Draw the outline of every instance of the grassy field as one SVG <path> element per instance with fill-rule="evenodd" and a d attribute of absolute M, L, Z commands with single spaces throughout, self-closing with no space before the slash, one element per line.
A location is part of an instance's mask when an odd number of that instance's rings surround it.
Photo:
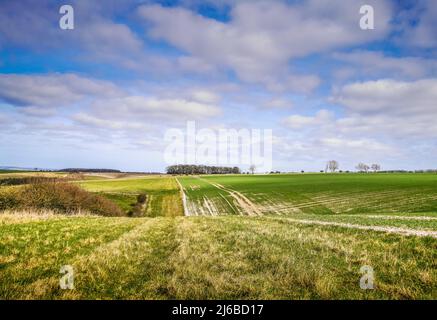
<path fill-rule="evenodd" d="M 244 215 L 310 213 L 314 214 L 359 213 L 437 212 L 437 174 L 431 174 L 295 174 L 291 175 L 218 176 L 186 177 L 179 178 L 186 194 L 188 214 L 193 215 L 239 214 Z"/>
<path fill-rule="evenodd" d="M 90 191 L 102 194 L 127 209 L 139 193 L 150 195 L 146 218 L 81 216 L 72 217 L 51 213 L 46 214 L 7 212 L 0 213 L 0 299 L 333 299 L 437 299 L 437 174 L 335 174 L 331 175 L 306 174 L 300 175 L 169 177 L 152 176 L 78 181 L 79 185 Z M 74 290 L 59 289 L 60 267 L 71 264 L 75 272 Z M 361 266 L 372 266 L 375 277 L 373 290 L 360 289 Z M 182 194 L 178 182 L 184 187 Z"/>
<path fill-rule="evenodd" d="M 10 220 L 0 226 L 0 245 L 1 267 L 0 298 L 96 299 L 231 299 L 235 298 L 260 299 L 331 299 L 335 298 L 368 299 L 384 298 L 401 299 L 436 298 L 436 282 L 437 240 L 429 237 L 407 237 L 401 235 L 328 226 L 304 225 L 285 219 L 262 217 L 228 217 L 124 218 L 87 217 L 59 218 L 28 222 Z M 75 290 L 59 290 L 59 268 L 63 265 L 72 265 L 75 271 Z M 359 285 L 360 269 L 364 265 L 373 266 L 375 273 L 375 290 L 362 290 Z"/>
<path fill-rule="evenodd" d="M 160 216 L 178 216 L 183 215 L 182 201 L 180 195 L 180 191 L 175 179 L 168 177 L 147 176 L 138 178 L 134 177 L 118 179 L 112 179 L 90 180 L 78 182 L 83 188 L 89 191 L 98 193 L 103 195 L 117 203 L 120 207 L 127 211 L 135 204 L 137 195 L 144 193 L 148 195 L 146 215 L 151 217 Z"/>

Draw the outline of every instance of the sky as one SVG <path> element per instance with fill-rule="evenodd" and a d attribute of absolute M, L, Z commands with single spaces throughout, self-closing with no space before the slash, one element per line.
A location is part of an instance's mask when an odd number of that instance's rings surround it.
<path fill-rule="evenodd" d="M 274 1 L 216 0 L 144 1 L 136 0 L 56 1 L 0 0 L 0 165 L 59 169 L 68 167 L 109 168 L 131 171 L 163 171 L 167 164 L 163 161 L 168 142 L 163 138 L 168 130 L 186 127 L 187 121 L 195 121 L 197 128 L 224 129 L 272 129 L 272 170 L 289 171 L 320 171 L 328 160 L 337 160 L 342 170 L 353 170 L 359 162 L 380 164 L 383 169 L 437 169 L 437 3 L 432 0 L 405 1 L 395 0 L 342 0 Z M 64 30 L 59 27 L 60 7 L 68 3 L 74 10 L 74 30 Z M 374 29 L 360 29 L 360 6 L 367 4 L 374 8 Z"/>

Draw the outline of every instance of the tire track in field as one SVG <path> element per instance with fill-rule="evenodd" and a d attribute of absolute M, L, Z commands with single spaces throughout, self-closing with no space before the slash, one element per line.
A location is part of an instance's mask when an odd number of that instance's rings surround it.
<path fill-rule="evenodd" d="M 219 215 L 217 207 L 215 205 L 212 200 L 211 200 L 205 196 L 204 195 L 203 200 L 204 207 L 206 207 L 208 211 L 209 215 L 213 216 L 217 216 Z"/>
<path fill-rule="evenodd" d="M 102 250 L 109 248 L 114 248 L 115 245 L 130 243 L 125 241 L 126 239 L 130 239 L 131 235 L 136 233 L 147 224 L 149 224 L 155 219 L 149 220 L 150 219 L 142 221 L 129 229 L 106 241 L 102 238 L 100 244 L 98 241 L 96 246 L 93 242 L 89 242 L 89 249 L 84 252 L 78 251 L 68 258 L 75 271 L 77 266 L 77 261 L 88 261 L 90 257 L 97 256 L 101 258 Z M 37 279 L 27 283 L 26 278 L 19 280 L 27 284 L 21 288 L 20 287 L 21 295 L 20 299 L 41 299 L 51 297 L 59 291 L 59 273 L 42 276 Z M 28 276 L 30 276 L 33 270 L 29 267 L 30 259 L 24 260 L 25 265 L 14 267 L 21 269 L 28 270 L 29 272 Z M 122 221 L 118 221 L 104 226 L 107 228 L 113 229 L 126 223 Z M 75 243 L 75 247 L 82 249 L 79 244 Z M 103 234 L 105 230 L 102 230 L 98 233 Z M 89 236 L 85 236 L 84 240 L 90 237 Z M 115 250 L 108 250 L 111 252 L 115 252 Z M 96 219 L 103 219 L 101 216 Z M 56 264 L 58 260 L 53 263 Z M 49 271 L 45 271 L 46 274 Z"/>
<path fill-rule="evenodd" d="M 258 206 L 256 205 L 251 201 L 244 195 L 241 193 L 237 191 L 223 186 L 223 185 L 216 183 L 211 182 L 205 179 L 200 178 L 197 178 L 203 181 L 204 181 L 220 190 L 227 192 L 234 200 L 238 204 L 237 209 L 240 208 L 239 213 L 242 215 L 251 215 L 249 216 L 258 215 L 262 215 L 262 213 Z"/>
<path fill-rule="evenodd" d="M 181 194 L 183 206 L 184 214 L 184 216 L 190 216 L 192 215 L 187 206 L 187 197 L 186 195 L 183 187 L 177 178 L 175 178 L 176 181 L 179 187 Z"/>
<path fill-rule="evenodd" d="M 169 257 L 177 250 L 175 241 L 176 219 L 162 218 L 144 219 L 140 224 L 130 231 L 123 234 L 120 238 L 102 245 L 86 256 L 81 256 L 72 263 L 76 271 L 75 284 L 75 290 L 62 290 L 60 298 L 65 299 L 106 299 L 123 295 L 128 299 L 149 299 L 155 295 L 162 295 L 162 299 L 166 298 L 167 290 L 161 293 L 154 290 L 156 282 L 160 282 L 159 272 L 167 273 L 170 278 L 174 267 L 167 262 Z"/>
<path fill-rule="evenodd" d="M 362 206 L 384 209 L 387 205 L 387 203 L 391 203 L 404 204 L 405 201 L 409 201 L 416 204 L 418 200 L 426 201 L 432 199 L 430 196 L 423 196 L 416 193 L 408 192 L 400 192 L 398 189 L 393 191 L 377 192 L 378 193 L 360 192 L 335 194 L 318 196 L 307 195 L 312 201 L 303 202 L 292 205 L 286 202 L 279 203 L 275 206 L 276 210 L 282 213 L 286 213 L 290 210 L 294 212 L 304 209 L 311 208 L 318 206 L 323 206 L 336 213 L 347 212 L 354 208 Z M 396 196 L 388 198 L 388 196 L 392 196 Z"/>
<path fill-rule="evenodd" d="M 352 229 L 371 231 L 376 231 L 396 234 L 409 236 L 428 237 L 437 238 L 437 231 L 430 231 L 415 229 L 404 228 L 384 226 L 373 226 L 356 224 L 336 222 L 325 221 L 315 220 L 297 219 L 289 218 L 281 218 L 281 219 L 292 222 L 303 224 L 312 225 L 333 226 Z M 271 218 L 277 220 L 279 218 Z"/>
<path fill-rule="evenodd" d="M 234 213 L 238 215 L 239 213 L 238 209 L 234 208 L 234 207 L 225 196 L 221 193 L 219 193 L 220 197 L 227 203 L 229 207 Z"/>

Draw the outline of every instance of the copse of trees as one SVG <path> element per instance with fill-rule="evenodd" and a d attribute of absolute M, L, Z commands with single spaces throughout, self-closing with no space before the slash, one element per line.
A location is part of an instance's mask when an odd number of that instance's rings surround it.
<path fill-rule="evenodd" d="M 375 163 L 370 165 L 370 166 L 364 163 L 358 163 L 360 164 L 356 165 L 356 169 L 360 172 L 364 172 L 366 173 L 370 171 L 371 170 L 374 172 L 381 172 L 381 167 L 380 165 Z M 344 171 L 340 170 L 339 169 L 340 166 L 338 161 L 334 160 L 329 160 L 326 164 L 325 170 L 320 170 L 321 174 L 323 172 L 336 172 L 338 169 L 341 174 Z M 348 172 L 350 171 L 345 171 Z"/>
<path fill-rule="evenodd" d="M 228 167 L 216 166 L 196 165 L 171 165 L 166 168 L 167 174 L 240 174 L 241 172 L 238 167 Z"/>
<path fill-rule="evenodd" d="M 370 171 L 368 170 L 372 170 L 373 172 L 377 172 L 381 171 L 381 166 L 378 164 L 373 164 L 369 166 L 369 165 L 363 163 L 359 163 L 356 167 L 357 170 L 361 172 L 365 172 L 366 173 Z"/>
<path fill-rule="evenodd" d="M 359 163 L 356 167 L 357 170 L 361 172 L 365 172 L 367 173 L 369 171 L 370 167 L 366 164 L 363 163 Z"/>
<path fill-rule="evenodd" d="M 374 172 L 377 172 L 381 170 L 381 166 L 378 164 L 373 164 L 372 163 L 371 168 Z"/>
<path fill-rule="evenodd" d="M 388 170 L 378 171 L 381 173 L 437 173 L 437 169 L 433 169 L 419 170 L 405 170 L 399 169 L 397 170 Z"/>

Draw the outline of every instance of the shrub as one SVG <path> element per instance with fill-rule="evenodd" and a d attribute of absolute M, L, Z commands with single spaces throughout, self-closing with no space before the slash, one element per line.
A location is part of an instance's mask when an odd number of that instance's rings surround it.
<path fill-rule="evenodd" d="M 144 211 L 143 208 L 143 204 L 139 203 L 136 203 L 131 211 L 129 212 L 129 216 L 134 217 L 138 217 L 143 216 Z"/>
<path fill-rule="evenodd" d="M 17 208 L 19 205 L 18 192 L 15 190 L 1 190 L 0 195 L 0 210 L 3 210 Z"/>
<path fill-rule="evenodd" d="M 137 202 L 133 207 L 128 213 L 129 216 L 134 217 L 139 217 L 144 215 L 145 204 L 147 200 L 147 195 L 145 194 L 139 194 L 137 197 Z"/>
<path fill-rule="evenodd" d="M 6 178 L 0 179 L 0 186 L 14 186 L 28 184 L 32 184 L 48 182 L 66 181 L 67 180 L 63 178 L 43 177 L 15 177 L 11 178 Z"/>
<path fill-rule="evenodd" d="M 86 191 L 75 185 L 62 182 L 39 182 L 26 185 L 8 196 L 1 196 L 0 205 L 3 203 L 3 209 L 50 209 L 62 213 L 70 213 L 80 211 L 86 211 L 95 214 L 105 216 L 123 216 L 124 212 L 113 202 L 103 197 Z"/>
<path fill-rule="evenodd" d="M 142 203 L 142 204 L 146 202 L 147 198 L 147 195 L 145 194 L 139 194 L 137 197 L 137 201 L 138 203 Z"/>

